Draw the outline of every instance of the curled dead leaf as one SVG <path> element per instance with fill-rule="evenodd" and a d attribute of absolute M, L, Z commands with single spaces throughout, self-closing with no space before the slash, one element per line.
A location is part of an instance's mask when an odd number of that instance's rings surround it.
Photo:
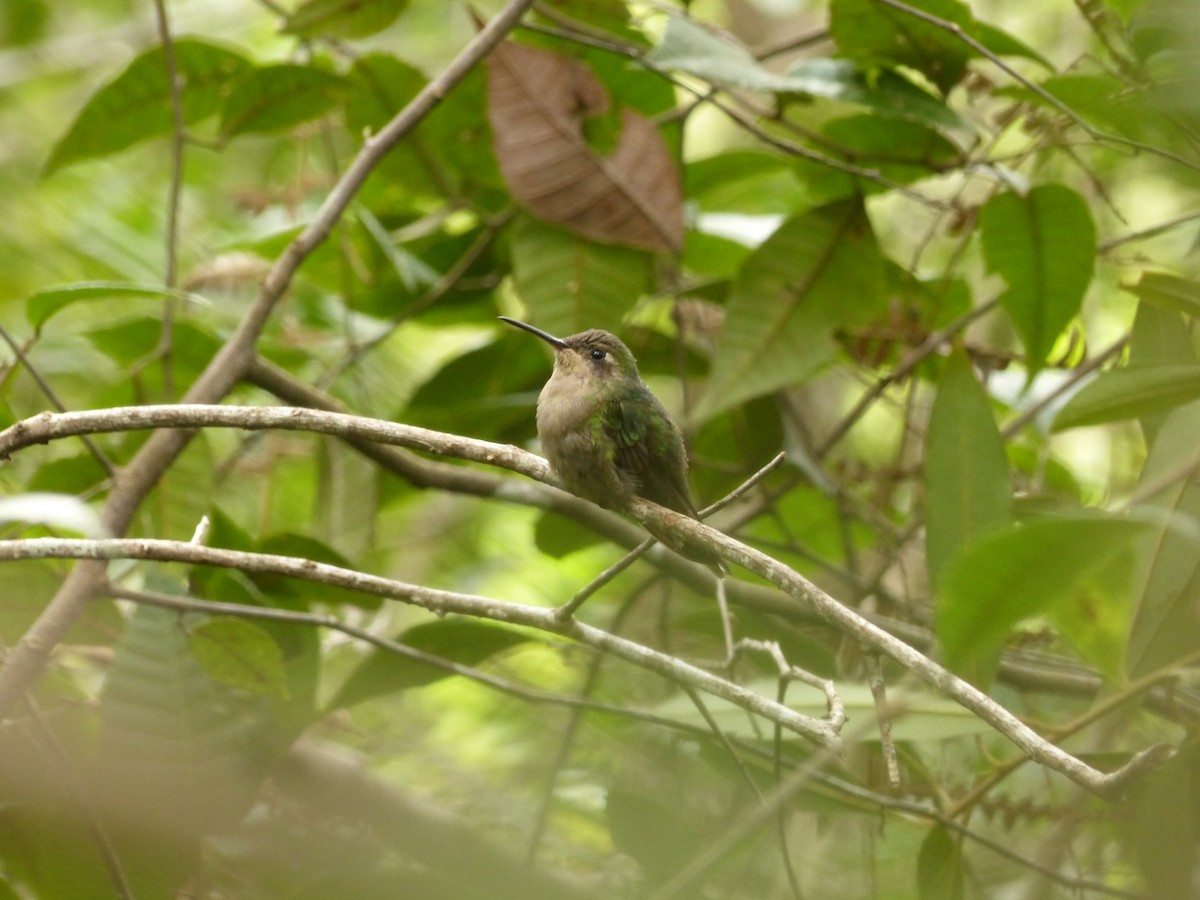
<path fill-rule="evenodd" d="M 649 249 L 677 252 L 682 248 L 683 224 L 680 176 L 670 150 L 652 122 L 629 108 L 620 110 L 620 133 L 612 152 L 604 156 L 587 143 L 584 126 L 587 119 L 603 114 L 609 107 L 609 94 L 588 68 L 567 57 L 506 41 L 495 49 L 488 62 L 488 112 L 494 136 L 494 147 L 500 170 L 514 198 L 535 215 L 591 239 Z"/>

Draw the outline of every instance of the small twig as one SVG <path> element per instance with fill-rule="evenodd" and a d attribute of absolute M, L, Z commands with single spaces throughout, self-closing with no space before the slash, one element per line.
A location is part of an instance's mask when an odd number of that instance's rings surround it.
<path fill-rule="evenodd" d="M 892 716 L 893 712 L 888 703 L 885 683 L 878 654 L 869 650 L 865 655 L 868 681 L 875 706 L 883 756 L 885 761 L 889 784 L 895 791 L 901 787 L 899 767 L 895 745 L 892 736 Z"/>
<path fill-rule="evenodd" d="M 644 540 L 621 558 L 602 572 L 580 590 L 568 601 L 555 609 L 555 616 L 562 621 L 571 618 L 586 600 L 624 571 L 658 542 L 652 537 Z"/>
<path fill-rule="evenodd" d="M 1122 337 L 1107 348 L 1086 361 L 1074 369 L 1069 377 L 1010 421 L 1000 431 L 1003 440 L 1009 440 L 1017 434 L 1044 410 L 1060 398 L 1063 394 L 1075 389 L 1080 382 L 1124 350 L 1128 343 L 1128 337 Z"/>
<path fill-rule="evenodd" d="M 941 329 L 932 333 L 917 347 L 908 354 L 894 370 L 876 380 L 816 450 L 814 454 L 817 459 L 823 459 L 849 432 L 853 426 L 868 410 L 890 385 L 904 378 L 913 371 L 930 355 L 973 322 L 994 309 L 998 301 L 993 299 L 969 310 Z"/>
<path fill-rule="evenodd" d="M 747 768 L 739 753 L 728 736 L 712 715 L 698 692 L 691 688 L 685 686 L 683 690 L 701 715 L 709 729 L 726 751 L 739 771 L 742 778 L 761 803 L 766 802 L 755 780 Z M 777 722 L 775 728 L 780 728 Z"/>
<path fill-rule="evenodd" d="M 595 592 L 610 582 L 650 549 L 658 541 L 651 537 L 642 542 L 586 585 L 569 601 L 555 610 L 560 619 L 570 618 Z M 702 519 L 723 508 L 742 496 L 782 463 L 786 456 L 782 451 L 769 462 L 721 499 L 699 511 L 698 515 Z M 718 579 L 717 598 L 725 631 L 727 655 L 731 650 L 732 642 L 728 608 L 722 579 Z"/>
<path fill-rule="evenodd" d="M 1192 211 L 1156 225 L 1135 231 L 1111 237 L 1097 243 L 1097 253 L 1106 253 L 1125 244 L 1152 238 L 1180 226 L 1200 219 L 1200 211 Z"/>
<path fill-rule="evenodd" d="M 168 192 L 164 283 L 168 289 L 176 288 L 177 272 L 179 213 L 182 189 L 186 125 L 183 109 L 181 76 L 178 68 L 173 37 L 170 29 L 165 0 L 154 0 L 155 16 L 159 40 L 162 46 L 168 83 L 172 125 L 171 138 L 171 171 Z M 164 300 L 163 317 L 157 354 L 161 358 L 165 391 L 168 397 L 173 396 L 173 329 L 177 300 L 169 294 Z"/>
<path fill-rule="evenodd" d="M 7 329 L 0 325 L 0 338 L 9 346 L 17 360 L 35 382 L 42 393 L 57 410 L 63 412 L 66 408 L 52 387 L 43 377 L 37 368 L 33 366 L 24 350 Z M 83 435 L 81 441 L 111 479 L 115 475 L 116 468 L 110 459 L 90 437 Z"/>
<path fill-rule="evenodd" d="M 778 468 L 786 459 L 785 451 L 780 451 L 776 456 L 722 498 L 699 511 L 699 519 L 704 520 L 714 513 L 728 506 L 746 494 L 767 476 Z"/>

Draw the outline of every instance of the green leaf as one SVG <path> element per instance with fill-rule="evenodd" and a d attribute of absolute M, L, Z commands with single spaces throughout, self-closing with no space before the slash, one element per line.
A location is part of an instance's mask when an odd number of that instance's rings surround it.
<path fill-rule="evenodd" d="M 961 900 L 965 895 L 965 861 L 962 854 L 960 842 L 943 826 L 933 827 L 921 845 L 917 860 L 917 884 L 919 900 Z"/>
<path fill-rule="evenodd" d="M 1022 41 L 1006 31 L 984 22 L 978 20 L 975 25 L 978 38 L 985 48 L 999 56 L 1014 56 L 1028 58 L 1038 63 L 1045 68 L 1052 71 L 1054 67 L 1048 60 Z"/>
<path fill-rule="evenodd" d="M 963 77 L 968 61 L 975 55 L 972 49 L 951 32 L 903 11 L 872 0 L 831 0 L 829 30 L 841 54 L 870 66 L 905 66 L 921 72 L 945 93 Z M 908 5 L 958 26 L 969 36 L 978 36 L 977 24 L 969 8 L 956 0 L 909 0 Z"/>
<path fill-rule="evenodd" d="M 846 201 L 805 212 L 787 221 L 747 259 L 736 279 L 728 307 L 723 336 L 714 358 L 708 390 L 693 414 L 699 421 L 745 400 L 802 381 L 834 358 L 836 347 L 833 337 L 835 330 L 855 326 L 871 319 L 882 301 L 883 263 L 861 201 Z"/>
<path fill-rule="evenodd" d="M 1096 248 L 1095 227 L 1084 199 L 1061 184 L 1038 186 L 1022 197 L 1013 191 L 995 196 L 979 213 L 984 255 L 989 269 L 1007 280 L 1008 288 L 1000 299 L 1014 321 L 1024 342 L 1030 375 L 1039 371 L 1059 334 L 1078 312 L 1092 276 Z"/>
<path fill-rule="evenodd" d="M 93 329 L 87 332 L 88 339 L 100 350 L 121 366 L 129 366 L 149 356 L 158 346 L 162 333 L 162 323 L 158 318 L 140 317 L 106 327 Z M 196 321 L 176 321 L 173 334 L 174 363 L 189 372 L 198 370 L 208 363 L 221 347 L 221 342 Z"/>
<path fill-rule="evenodd" d="M 172 126 L 169 83 L 162 48 L 157 46 L 141 54 L 115 79 L 97 90 L 79 113 L 67 133 L 56 146 L 45 169 L 46 174 L 83 159 L 109 155 L 146 139 L 170 133 Z M 174 43 L 177 69 L 181 80 L 183 116 L 186 125 L 193 125 L 217 111 L 222 96 L 253 67 L 250 61 L 230 49 L 193 38 L 183 38 Z"/>
<path fill-rule="evenodd" d="M 937 584 L 945 567 L 961 550 L 986 533 L 1010 523 L 1012 515 L 1012 486 L 1002 440 L 994 420 L 987 395 L 977 380 L 968 357 L 960 349 L 951 356 L 942 375 L 928 425 L 924 470 L 927 565 L 932 583 Z"/>
<path fill-rule="evenodd" d="M 426 77 L 417 69 L 385 53 L 365 54 L 356 60 L 346 76 L 347 91 L 345 105 L 346 125 L 351 134 L 359 138 L 364 131 L 376 132 L 410 102 L 427 82 Z"/>
<path fill-rule="evenodd" d="M 407 0 L 305 0 L 288 17 L 282 29 L 284 33 L 306 38 L 327 37 L 352 40 L 367 37 L 380 31 L 389 26 L 407 6 Z"/>
<path fill-rule="evenodd" d="M 1142 301 L 1162 310 L 1180 312 L 1192 318 L 1200 317 L 1200 285 L 1194 279 L 1187 279 L 1161 272 L 1143 272 L 1135 285 L 1126 285 L 1125 289 L 1136 295 Z"/>
<path fill-rule="evenodd" d="M 530 311 L 530 318 L 541 327 L 554 334 L 565 336 L 591 328 L 603 328 L 615 331 L 649 285 L 651 254 L 640 250 L 590 241 L 523 215 L 515 225 L 512 234 L 513 275 L 516 291 Z"/>
<path fill-rule="evenodd" d="M 687 198 L 705 212 L 737 212 L 751 215 L 790 214 L 810 205 L 808 195 L 797 178 L 789 161 L 777 155 L 755 150 L 733 150 L 687 163 L 684 172 Z"/>
<path fill-rule="evenodd" d="M 1200 863 L 1200 780 L 1196 777 L 1200 768 L 1200 745 L 1191 740 L 1182 742 L 1176 754 L 1163 765 L 1147 773 L 1131 791 L 1114 820 L 1127 851 L 1136 862 L 1145 882 L 1147 896 L 1158 898 L 1184 898 L 1195 896 L 1195 874 Z"/>
<path fill-rule="evenodd" d="M 829 121 L 822 132 L 860 165 L 876 168 L 891 182 L 908 183 L 956 165 L 962 156 L 957 147 L 937 132 L 917 122 L 886 119 L 873 115 L 859 115 Z M 863 180 L 863 190 L 882 191 L 884 186 Z"/>
<path fill-rule="evenodd" d="M 747 48 L 726 35 L 718 35 L 691 19 L 680 15 L 669 15 L 662 41 L 647 56 L 648 61 L 661 68 L 690 74 L 715 84 L 754 91 L 818 97 L 870 106 L 880 115 L 905 118 L 952 127 L 964 127 L 963 121 L 942 103 L 904 79 L 890 72 L 871 73 L 870 78 L 851 59 L 817 59 L 802 61 L 782 75 L 762 67 Z"/>
<path fill-rule="evenodd" d="M 162 299 L 175 298 L 206 307 L 211 305 L 206 297 L 163 286 L 114 281 L 89 281 L 40 290 L 30 296 L 27 301 L 25 310 L 27 319 L 38 333 L 50 318 L 63 309 L 77 302 L 126 296 L 130 297 Z"/>
<path fill-rule="evenodd" d="M 510 629 L 481 621 L 454 618 L 417 625 L 396 638 L 396 642 L 458 664 L 474 667 L 492 656 L 529 641 L 529 636 Z M 373 698 L 423 686 L 450 677 L 451 673 L 439 667 L 433 667 L 415 659 L 382 649 L 374 651 L 352 672 L 328 706 L 330 710 L 349 707 Z"/>
<path fill-rule="evenodd" d="M 994 667 L 1003 644 L 1013 626 L 1024 619 L 1047 612 L 1052 605 L 1072 596 L 1111 556 L 1128 549 L 1153 526 L 1149 519 L 1104 517 L 1097 515 L 1076 514 L 1012 527 L 986 537 L 966 548 L 944 571 L 937 603 L 935 627 L 946 666 L 956 671 L 988 672 Z"/>
<path fill-rule="evenodd" d="M 339 76 L 306 66 L 290 64 L 280 64 L 257 69 L 235 86 L 222 108 L 221 133 L 226 138 L 245 133 L 279 131 L 319 117 L 340 101 L 346 82 Z"/>
<path fill-rule="evenodd" d="M 208 675 L 219 683 L 253 692 L 275 700 L 287 700 L 289 695 L 281 648 L 264 629 L 244 619 L 230 617 L 214 619 L 192 629 L 189 635 L 189 645 L 193 656 Z"/>
<path fill-rule="evenodd" d="M 1194 468 L 1200 456 L 1200 403 L 1192 403 L 1173 412 L 1161 426 L 1151 444 L 1138 486 L 1143 490 L 1159 487 L 1145 500 L 1149 506 L 1171 516 L 1145 538 L 1142 558 L 1134 583 L 1135 610 L 1126 653 L 1129 676 L 1133 679 L 1169 666 L 1200 649 L 1200 631 L 1195 624 L 1196 597 L 1200 594 L 1200 543 L 1194 530 L 1178 527 L 1178 521 L 1200 522 L 1200 488 L 1192 478 L 1178 476 Z"/>
<path fill-rule="evenodd" d="M 1200 398 L 1200 363 L 1170 363 L 1169 364 L 1131 366 L 1102 373 L 1073 396 L 1058 413 L 1053 424 L 1054 431 L 1144 416 L 1168 410 Z"/>

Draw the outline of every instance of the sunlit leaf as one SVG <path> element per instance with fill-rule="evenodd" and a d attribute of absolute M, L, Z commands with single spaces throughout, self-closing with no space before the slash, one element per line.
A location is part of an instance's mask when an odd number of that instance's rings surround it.
<path fill-rule="evenodd" d="M 1084 199 L 1064 185 L 1050 184 L 1034 188 L 1023 196 L 1011 191 L 996 196 L 982 208 L 979 219 L 985 259 L 990 270 L 1006 279 L 1008 287 L 1000 300 L 1015 323 L 1025 345 L 1028 369 L 1035 374 L 1043 365 L 1055 341 L 1078 311 L 1092 276 L 1096 244 L 1095 227 Z"/>
<path fill-rule="evenodd" d="M 47 174 L 79 160 L 112 154 L 145 139 L 170 133 L 172 127 L 169 82 L 162 48 L 157 46 L 138 56 L 122 74 L 96 91 L 81 110 L 65 136 L 58 142 L 46 166 Z M 174 42 L 175 59 L 181 82 L 181 101 L 185 124 L 192 125 L 217 111 L 222 98 L 253 67 L 247 59 L 233 50 L 193 38 L 183 38 Z"/>
<path fill-rule="evenodd" d="M 961 549 L 988 532 L 1008 523 L 1011 519 L 1012 487 L 1003 445 L 986 393 L 975 377 L 969 358 L 959 350 L 947 361 L 932 410 L 926 440 L 924 470 L 927 563 L 932 581 L 936 583 L 946 566 Z"/>

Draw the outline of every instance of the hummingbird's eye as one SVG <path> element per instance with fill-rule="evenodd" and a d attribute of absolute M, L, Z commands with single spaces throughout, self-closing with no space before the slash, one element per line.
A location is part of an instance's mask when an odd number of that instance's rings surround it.
<path fill-rule="evenodd" d="M 599 349 L 593 349 L 590 353 L 591 358 L 598 361 L 603 359 L 607 356 L 606 351 Z"/>

